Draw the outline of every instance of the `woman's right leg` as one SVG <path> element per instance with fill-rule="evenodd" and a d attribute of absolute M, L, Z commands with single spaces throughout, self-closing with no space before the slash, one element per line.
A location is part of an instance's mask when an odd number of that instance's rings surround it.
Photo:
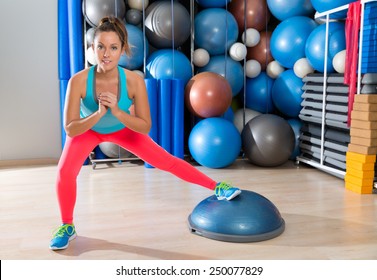
<path fill-rule="evenodd" d="M 58 164 L 58 172 L 56 182 L 57 195 L 60 208 L 62 223 L 65 224 L 72 224 L 73 220 L 73 215 L 76 199 L 76 180 L 83 164 L 90 153 L 100 142 L 98 134 L 90 130 L 80 135 L 72 138 L 67 136 L 65 145 Z"/>

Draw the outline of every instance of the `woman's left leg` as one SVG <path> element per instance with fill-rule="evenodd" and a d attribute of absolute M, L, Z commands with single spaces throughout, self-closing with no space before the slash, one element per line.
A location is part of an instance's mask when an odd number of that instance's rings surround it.
<path fill-rule="evenodd" d="M 214 190 L 217 183 L 211 178 L 204 174 L 187 162 L 170 154 L 160 146 L 153 141 L 150 136 L 133 131 L 127 128 L 125 128 L 120 131 L 109 135 L 108 134 L 109 140 L 121 146 L 149 164 L 157 168 L 171 173 L 185 181 L 199 185 L 200 185 L 209 189 Z"/>

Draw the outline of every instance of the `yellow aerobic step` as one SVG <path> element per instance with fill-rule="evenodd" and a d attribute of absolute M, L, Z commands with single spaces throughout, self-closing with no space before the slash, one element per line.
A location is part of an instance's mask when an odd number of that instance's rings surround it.
<path fill-rule="evenodd" d="M 364 163 L 374 163 L 376 160 L 376 155 L 368 155 L 352 152 L 347 152 L 346 155 L 346 159 L 347 161 L 350 160 L 359 162 Z"/>
<path fill-rule="evenodd" d="M 346 170 L 346 174 L 350 174 L 349 175 L 364 179 L 374 179 L 374 174 L 375 174 L 374 170 L 360 170 L 349 167 L 347 167 Z"/>
<path fill-rule="evenodd" d="M 345 188 L 351 191 L 361 194 L 372 194 L 373 190 L 373 186 L 363 187 L 361 187 L 357 185 L 353 184 L 349 182 L 345 182 Z"/>
<path fill-rule="evenodd" d="M 351 175 L 347 173 L 346 174 L 344 178 L 345 181 L 356 185 L 362 187 L 366 187 L 370 186 L 373 187 L 373 184 L 374 178 L 361 178 L 354 176 Z"/>

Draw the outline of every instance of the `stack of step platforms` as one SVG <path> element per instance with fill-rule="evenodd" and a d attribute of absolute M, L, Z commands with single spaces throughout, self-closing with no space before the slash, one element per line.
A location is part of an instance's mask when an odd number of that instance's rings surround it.
<path fill-rule="evenodd" d="M 365 4 L 364 12 L 363 33 L 362 54 L 361 73 L 377 73 L 377 48 L 376 44 L 377 34 L 377 2 L 370 2 Z"/>
<path fill-rule="evenodd" d="M 348 147 L 347 158 L 347 165 L 345 179 L 345 184 L 346 188 L 358 193 L 365 194 L 369 194 L 373 192 L 375 168 L 377 149 L 377 90 L 374 94 L 360 94 L 355 96 L 355 101 L 353 105 L 353 110 L 351 114 L 350 143 Z"/>
<path fill-rule="evenodd" d="M 346 169 L 346 154 L 350 138 L 349 128 L 347 123 L 348 115 L 348 86 L 343 83 L 345 77 L 340 74 L 332 74 L 328 75 L 326 83 L 326 97 L 324 101 L 324 76 L 320 73 L 313 73 L 303 78 L 304 85 L 303 88 L 304 92 L 302 95 L 303 100 L 301 104 L 302 108 L 299 117 L 303 122 L 300 138 L 300 145 L 301 153 L 300 157 L 311 161 L 340 171 L 340 177 L 343 177 Z M 324 116 L 324 132 L 322 129 L 323 116 Z M 323 108 L 325 108 L 325 113 L 323 114 Z"/>

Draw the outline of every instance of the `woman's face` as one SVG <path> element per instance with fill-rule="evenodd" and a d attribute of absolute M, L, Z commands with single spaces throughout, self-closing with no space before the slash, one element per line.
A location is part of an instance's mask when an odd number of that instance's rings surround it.
<path fill-rule="evenodd" d="M 123 53 L 122 47 L 121 46 L 121 42 L 116 32 L 111 31 L 107 32 L 101 32 L 96 35 L 93 46 L 96 60 L 97 60 L 98 66 L 104 70 L 109 70 L 117 66 L 120 58 Z"/>

